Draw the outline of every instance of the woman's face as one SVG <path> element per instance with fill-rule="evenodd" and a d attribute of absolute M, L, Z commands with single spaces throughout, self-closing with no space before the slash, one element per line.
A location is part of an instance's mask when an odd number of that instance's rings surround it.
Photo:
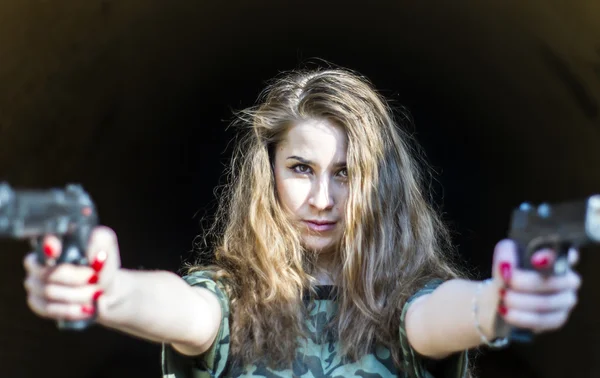
<path fill-rule="evenodd" d="M 290 127 L 276 147 L 274 170 L 278 199 L 301 231 L 301 238 L 305 248 L 321 253 L 335 252 L 342 237 L 345 206 L 348 194 L 346 160 L 347 138 L 342 128 L 327 120 L 310 120 L 299 122 Z"/>

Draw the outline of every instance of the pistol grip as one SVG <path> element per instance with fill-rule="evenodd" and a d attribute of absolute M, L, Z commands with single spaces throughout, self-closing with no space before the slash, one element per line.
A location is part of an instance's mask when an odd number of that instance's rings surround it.
<path fill-rule="evenodd" d="M 76 331 L 81 331 L 86 329 L 95 323 L 96 314 L 92 318 L 80 320 L 71 321 L 59 320 L 57 322 L 57 326 L 59 330 Z"/>
<path fill-rule="evenodd" d="M 75 265 L 88 265 L 88 260 L 85 253 L 91 231 L 91 227 L 84 225 L 72 234 L 63 235 L 62 240 L 62 250 L 61 254 L 56 261 L 57 264 L 67 263 Z M 57 320 L 57 327 L 61 330 L 67 330 L 80 331 L 85 329 L 94 324 L 96 319 L 96 312 L 91 318 L 73 321 L 67 320 Z M 35 247 L 36 256 L 38 261 L 41 265 L 45 265 L 47 259 L 43 250 L 43 235 L 37 239 Z"/>
<path fill-rule="evenodd" d="M 58 262 L 61 263 L 68 263 L 76 265 L 88 265 L 89 263 L 86 254 L 90 235 L 92 230 L 91 226 L 85 225 L 81 225 L 73 234 L 64 235 L 63 240 L 63 250 Z M 91 318 L 73 321 L 63 320 L 58 320 L 57 325 L 60 330 L 67 330 L 80 331 L 85 329 L 95 323 L 96 315 L 96 311 Z"/>
<path fill-rule="evenodd" d="M 508 336 L 510 340 L 510 341 L 514 342 L 525 343 L 529 343 L 533 342 L 534 337 L 534 333 L 530 330 L 513 327 L 510 332 Z"/>

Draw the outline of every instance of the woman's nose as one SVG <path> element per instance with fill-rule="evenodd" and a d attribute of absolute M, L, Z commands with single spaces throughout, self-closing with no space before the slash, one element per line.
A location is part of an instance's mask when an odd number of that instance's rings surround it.
<path fill-rule="evenodd" d="M 311 195 L 309 199 L 309 204 L 314 207 L 320 210 L 324 210 L 333 207 L 334 201 L 331 191 L 330 185 L 327 180 L 321 180 L 316 182 Z"/>

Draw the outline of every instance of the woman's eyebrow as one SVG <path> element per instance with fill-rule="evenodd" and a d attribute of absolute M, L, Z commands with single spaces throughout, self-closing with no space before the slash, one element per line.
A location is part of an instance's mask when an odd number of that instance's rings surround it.
<path fill-rule="evenodd" d="M 313 165 L 313 162 L 311 161 L 295 155 L 294 155 L 287 157 L 287 160 L 296 160 L 303 164 L 309 165 Z M 335 163 L 333 165 L 335 168 L 344 167 L 344 169 L 347 165 L 346 161 L 343 161 Z"/>
<path fill-rule="evenodd" d="M 308 165 L 312 165 L 313 163 L 312 161 L 304 159 L 304 158 L 298 156 L 292 155 L 287 158 L 287 160 L 293 159 L 291 160 L 296 160 L 304 164 Z"/>

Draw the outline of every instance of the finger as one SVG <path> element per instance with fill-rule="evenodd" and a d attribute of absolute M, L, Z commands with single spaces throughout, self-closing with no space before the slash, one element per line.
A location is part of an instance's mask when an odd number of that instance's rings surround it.
<path fill-rule="evenodd" d="M 537 251 L 532 254 L 530 261 L 533 266 L 538 269 L 544 269 L 554 264 L 556 260 L 556 252 L 551 249 L 546 248 Z"/>
<path fill-rule="evenodd" d="M 565 275 L 557 275 L 546 277 L 535 271 L 529 271 L 518 269 L 514 271 L 511 279 L 510 288 L 516 291 L 533 294 L 534 293 L 555 293 L 560 291 L 573 290 L 578 290 L 582 282 L 580 277 L 576 272 L 569 270 Z"/>
<path fill-rule="evenodd" d="M 48 315 L 46 309 L 47 303 L 43 298 L 36 296 L 28 296 L 27 303 L 29 308 L 37 315 L 43 317 L 48 317 Z"/>
<path fill-rule="evenodd" d="M 50 269 L 45 278 L 45 282 L 48 284 L 56 284 L 68 286 L 81 286 L 90 284 L 94 284 L 98 281 L 97 279 L 96 272 L 91 268 L 87 266 L 78 266 L 70 264 L 62 264 Z"/>
<path fill-rule="evenodd" d="M 33 295 L 42 296 L 38 294 L 43 291 L 42 287 L 44 286 L 42 282 L 39 278 L 39 277 L 32 275 L 30 275 L 24 280 L 23 285 L 28 295 Z"/>
<path fill-rule="evenodd" d="M 60 239 L 54 235 L 47 235 L 43 237 L 42 246 L 42 250 L 47 260 L 47 264 L 51 266 L 54 264 L 56 259 L 61 255 L 62 251 L 62 243 Z"/>
<path fill-rule="evenodd" d="M 51 302 L 46 304 L 46 309 L 47 317 L 63 320 L 71 320 L 69 321 L 88 319 L 95 313 L 95 309 L 92 304 L 84 305 L 59 303 Z"/>
<path fill-rule="evenodd" d="M 116 271 L 120 266 L 120 261 L 118 241 L 116 234 L 112 229 L 104 226 L 101 226 L 94 229 L 90 238 L 88 250 L 88 258 L 90 262 L 90 267 L 99 274 L 100 282 L 111 282 L 112 279 Z"/>
<path fill-rule="evenodd" d="M 31 252 L 24 257 L 23 264 L 24 268 L 28 276 L 29 275 L 38 277 L 42 277 L 47 274 L 48 268 L 38 263 L 36 252 Z"/>
<path fill-rule="evenodd" d="M 78 304 L 51 303 L 38 296 L 29 296 L 27 302 L 30 309 L 36 314 L 41 317 L 48 318 L 52 318 L 58 320 L 80 320 L 90 318 L 95 313 L 95 309 L 92 303 L 82 305 Z"/>
<path fill-rule="evenodd" d="M 545 312 L 570 311 L 577 304 L 577 296 L 575 291 L 563 291 L 556 294 L 543 295 L 539 295 L 522 293 L 511 290 L 507 290 L 503 300 L 504 306 L 508 309 L 531 312 Z"/>
<path fill-rule="evenodd" d="M 48 302 L 55 302 L 76 304 L 83 305 L 95 302 L 103 292 L 97 285 L 89 285 L 81 287 L 72 287 L 52 284 L 42 285 L 40 281 L 32 277 L 26 280 L 24 286 L 29 295 L 39 297 Z"/>
<path fill-rule="evenodd" d="M 576 266 L 579 261 L 579 250 L 575 248 L 570 248 L 568 254 L 568 261 L 570 266 L 572 267 Z"/>
<path fill-rule="evenodd" d="M 516 244 L 512 240 L 506 239 L 496 244 L 494 251 L 493 262 L 493 269 L 492 274 L 495 280 L 508 284 L 511 280 L 513 270 L 518 264 Z"/>
<path fill-rule="evenodd" d="M 509 324 L 516 327 L 528 329 L 538 333 L 545 331 L 555 330 L 563 326 L 566 322 L 569 316 L 569 311 L 558 311 L 546 313 L 539 313 L 528 311 L 524 311 L 512 309 L 508 309 L 505 315 L 503 315 L 504 320 Z"/>

